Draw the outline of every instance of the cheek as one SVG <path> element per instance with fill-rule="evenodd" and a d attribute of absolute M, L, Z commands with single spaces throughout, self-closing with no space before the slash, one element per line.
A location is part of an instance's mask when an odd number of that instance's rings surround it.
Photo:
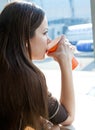
<path fill-rule="evenodd" d="M 40 43 L 39 46 L 38 50 L 39 48 L 38 52 L 39 50 L 39 55 L 41 55 L 45 54 L 47 49 L 47 45 L 44 43 Z"/>
<path fill-rule="evenodd" d="M 38 37 L 35 39 L 33 39 L 32 38 L 31 43 L 32 54 L 31 54 L 33 59 L 43 59 L 45 55 L 47 48 L 47 43 L 48 45 L 47 38 L 45 37 Z"/>
<path fill-rule="evenodd" d="M 46 38 L 42 38 L 44 39 L 40 39 L 39 44 L 39 48 L 41 48 L 45 50 L 47 49 L 47 47 L 48 43 Z"/>

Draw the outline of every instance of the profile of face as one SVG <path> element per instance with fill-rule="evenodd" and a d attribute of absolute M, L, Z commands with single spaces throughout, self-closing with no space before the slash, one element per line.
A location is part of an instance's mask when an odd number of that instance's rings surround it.
<path fill-rule="evenodd" d="M 46 16 L 45 16 L 42 22 L 39 27 L 35 30 L 35 35 L 30 39 L 30 43 L 32 52 L 32 59 L 35 60 L 40 60 L 45 58 L 45 56 L 47 49 L 48 46 L 47 46 L 50 41 L 51 41 L 48 36 L 48 25 Z"/>
<path fill-rule="evenodd" d="M 34 4 L 26 2 L 13 2 L 5 7 L 1 14 L 1 16 L 0 18 L 2 19 L 0 29 L 2 28 L 3 31 L 1 32 L 5 32 L 7 34 L 7 37 L 4 37 L 5 41 L 8 39 L 7 46 L 12 49 L 9 49 L 7 49 L 10 54 L 11 52 L 12 57 L 14 52 L 14 60 L 15 58 L 15 53 L 18 58 L 22 55 L 28 57 L 28 59 L 39 60 L 44 59 L 47 49 L 48 46 L 47 46 L 50 41 L 51 41 L 48 36 L 48 24 L 47 19 L 45 15 L 45 13 L 41 8 Z M 16 53 L 19 50 L 20 53 Z M 11 50 L 12 50 L 14 51 L 12 52 Z M 2 35 L 5 36 L 6 36 L 6 35 Z M 7 20 L 7 24 L 6 22 Z M 2 24 L 3 22 L 3 26 Z M 18 12 L 20 13 L 17 13 Z"/>

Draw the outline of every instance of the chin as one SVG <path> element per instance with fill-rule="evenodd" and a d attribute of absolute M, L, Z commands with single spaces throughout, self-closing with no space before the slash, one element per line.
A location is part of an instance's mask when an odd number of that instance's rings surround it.
<path fill-rule="evenodd" d="M 41 54 L 43 53 L 41 53 L 33 56 L 32 54 L 32 60 L 44 60 L 46 56 L 46 53 Z"/>
<path fill-rule="evenodd" d="M 38 57 L 34 58 L 33 56 L 32 60 L 44 60 L 45 58 L 45 56 L 41 57 Z"/>
<path fill-rule="evenodd" d="M 38 59 L 39 60 L 44 60 L 45 58 L 45 56 Z"/>
<path fill-rule="evenodd" d="M 44 55 L 38 58 L 40 59 L 37 60 L 44 60 L 45 59 L 45 55 Z"/>

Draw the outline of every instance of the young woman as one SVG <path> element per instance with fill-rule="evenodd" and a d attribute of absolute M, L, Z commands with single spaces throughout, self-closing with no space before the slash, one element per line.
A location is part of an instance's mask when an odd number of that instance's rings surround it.
<path fill-rule="evenodd" d="M 37 6 L 31 3 L 23 2 L 14 2 L 7 5 L 3 10 L 0 15 L 0 130 L 23 130 L 28 127 L 28 126 L 37 130 L 41 130 L 42 128 L 47 129 L 53 129 L 53 124 L 56 125 L 56 124 L 69 125 L 73 122 L 74 118 L 74 111 L 75 107 L 74 98 L 74 91 L 73 86 L 71 60 L 73 55 L 72 51 L 72 47 L 67 44 L 65 44 L 66 38 L 62 36 L 58 45 L 56 52 L 47 54 L 55 59 L 58 63 L 60 67 L 61 73 L 61 86 L 60 103 L 54 98 L 52 96 L 48 91 L 46 83 L 44 74 L 33 64 L 32 60 L 40 60 L 45 58 L 45 55 L 48 48 L 48 45 L 51 41 L 48 36 L 48 27 L 47 20 L 45 14 L 43 10 Z"/>

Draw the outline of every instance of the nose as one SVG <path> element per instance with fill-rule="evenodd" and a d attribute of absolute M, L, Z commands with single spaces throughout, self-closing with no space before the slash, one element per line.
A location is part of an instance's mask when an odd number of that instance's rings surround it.
<path fill-rule="evenodd" d="M 52 41 L 50 37 L 47 37 L 47 43 L 50 43 Z"/>

